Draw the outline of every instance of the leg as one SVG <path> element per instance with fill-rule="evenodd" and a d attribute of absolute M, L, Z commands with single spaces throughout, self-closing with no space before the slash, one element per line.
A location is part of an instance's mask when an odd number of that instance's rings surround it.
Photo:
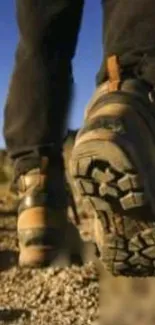
<path fill-rule="evenodd" d="M 72 81 L 72 74 L 71 61 L 74 54 L 81 16 L 83 4 L 82 0 L 74 2 L 74 6 L 70 0 L 61 1 L 45 0 L 44 2 L 40 0 L 35 1 L 29 0 L 17 0 L 17 18 L 20 34 L 20 39 L 16 55 L 16 61 L 12 77 L 5 109 L 4 134 L 7 147 L 10 156 L 15 161 L 17 174 L 26 173 L 24 172 L 39 165 L 41 153 L 47 154 L 50 150 L 57 151 L 58 146 L 60 147 L 63 135 L 65 122 L 69 105 L 69 100 L 71 95 Z"/>
<path fill-rule="evenodd" d="M 107 58 L 114 54 L 119 57 L 120 64 L 122 69 L 131 76 L 135 76 L 136 78 L 144 80 L 154 86 L 155 84 L 155 49 L 154 40 L 155 26 L 154 22 L 155 16 L 154 5 L 153 0 L 131 1 L 126 0 L 122 2 L 121 0 L 102 0 L 104 12 L 103 29 L 104 58 L 97 78 L 97 84 L 100 84 L 108 79 L 106 64 Z"/>
<path fill-rule="evenodd" d="M 9 154 L 13 160 L 15 169 L 15 180 L 21 200 L 19 208 L 18 225 L 18 234 L 20 250 L 20 264 L 32 266 L 48 264 L 54 259 L 63 243 L 66 226 L 66 197 L 64 187 L 63 163 L 61 155 L 61 146 L 72 87 L 72 74 L 71 61 L 74 55 L 83 6 L 83 0 L 77 0 L 73 2 L 69 0 L 17 0 L 17 18 L 20 34 L 20 39 L 16 55 L 16 61 L 9 90 L 5 111 L 4 133 L 7 147 Z"/>
<path fill-rule="evenodd" d="M 154 43 L 155 27 L 154 23 L 155 15 L 153 8 L 153 1 L 149 0 L 135 1 L 122 1 L 106 0 L 104 10 L 105 15 L 104 23 L 105 57 L 98 78 L 98 87 L 86 111 L 84 124 L 77 137 L 72 157 L 71 172 L 86 205 L 94 211 L 95 221 L 95 232 L 97 244 L 100 251 L 103 263 L 110 272 L 115 275 L 147 276 L 155 274 L 155 215 L 155 206 L 154 202 L 155 188 L 155 160 L 154 156 L 155 148 L 154 142 L 155 138 L 155 104 L 153 100 L 155 80 L 155 48 Z"/>

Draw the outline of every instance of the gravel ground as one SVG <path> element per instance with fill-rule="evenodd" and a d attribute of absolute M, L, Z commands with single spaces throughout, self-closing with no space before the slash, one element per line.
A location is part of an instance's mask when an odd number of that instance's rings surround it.
<path fill-rule="evenodd" d="M 136 278 L 125 278 L 123 277 L 115 278 L 106 273 L 102 268 L 97 272 L 93 262 L 88 263 L 81 267 L 73 265 L 62 269 L 57 267 L 38 270 L 21 269 L 17 267 L 17 262 L 18 252 L 16 244 L 16 217 L 8 214 L 9 206 L 6 199 L 6 206 L 3 205 L 3 211 L 0 216 L 0 324 L 25 325 L 101 325 L 155 325 L 155 278 L 140 279 Z M 84 240 L 90 240 L 92 237 L 92 222 L 91 218 L 85 215 L 79 228 L 79 232 Z M 100 324 L 96 320 L 100 310 L 101 318 Z M 99 281 L 100 283 L 100 309 L 99 306 Z"/>
<path fill-rule="evenodd" d="M 93 265 L 89 264 L 81 268 L 74 266 L 70 268 L 65 268 L 62 270 L 58 268 L 53 269 L 51 268 L 44 270 L 20 270 L 14 267 L 10 271 L 2 272 L 0 276 L 1 290 L 0 317 L 1 321 L 0 324 L 42 324 L 55 324 L 70 325 L 74 324 L 78 325 L 91 324 L 95 318 L 98 306 L 98 287 L 97 276 L 93 267 Z"/>
<path fill-rule="evenodd" d="M 97 317 L 99 304 L 99 284 L 97 272 L 93 263 L 89 262 L 82 266 L 71 265 L 70 267 L 59 268 L 60 267 L 37 270 L 21 269 L 17 267 L 18 250 L 16 244 L 16 217 L 7 215 L 9 209 L 6 209 L 6 216 L 0 215 L 0 324 L 8 324 L 25 325 L 29 324 L 40 325 L 44 325 L 48 324 L 55 325 L 92 325 Z M 84 239 L 90 239 L 90 231 L 88 231 L 88 223 L 84 222 L 79 229 Z M 4 214 L 5 209 L 2 210 Z"/>

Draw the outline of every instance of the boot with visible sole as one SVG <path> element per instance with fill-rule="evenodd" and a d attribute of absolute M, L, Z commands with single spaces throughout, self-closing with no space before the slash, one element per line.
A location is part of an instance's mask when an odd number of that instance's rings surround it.
<path fill-rule="evenodd" d="M 55 172 L 53 181 L 49 175 L 49 166 L 44 160 L 41 168 L 31 170 L 26 175 L 21 175 L 17 182 L 17 186 L 20 199 L 17 227 L 17 231 L 19 244 L 19 265 L 27 267 L 41 267 L 56 263 L 56 259 L 63 260 L 63 254 L 67 221 L 65 194 L 61 196 L 63 189 L 63 183 L 61 179 L 61 191 L 55 190 L 53 189 L 53 194 L 50 188 L 54 181 L 56 187 L 60 187 L 60 175 L 58 176 Z M 58 191 L 58 197 L 54 194 Z"/>
<path fill-rule="evenodd" d="M 101 257 L 104 267 L 116 276 L 120 275 L 133 276 L 155 276 L 155 103 L 153 103 L 151 93 L 151 86 L 142 81 L 134 79 L 129 79 L 121 80 L 119 70 L 118 62 L 116 57 L 112 57 L 108 62 L 109 81 L 99 87 L 96 91 L 86 111 L 85 122 L 83 127 L 78 133 L 72 154 L 72 158 L 70 164 L 70 172 L 74 178 L 77 189 L 82 196 L 84 203 L 90 210 L 94 211 L 94 228 L 95 238 Z"/>

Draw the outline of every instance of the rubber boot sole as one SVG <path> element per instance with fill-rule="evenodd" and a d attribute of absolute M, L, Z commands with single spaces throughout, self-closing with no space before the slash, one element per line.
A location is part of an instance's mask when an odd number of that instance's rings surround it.
<path fill-rule="evenodd" d="M 131 276 L 155 276 L 155 227 L 154 216 L 150 208 L 155 211 L 153 180 L 155 180 L 155 171 L 152 165 L 148 165 L 147 149 L 143 158 L 143 146 L 139 146 L 138 139 L 136 140 L 138 145 L 134 147 L 122 137 L 110 132 L 100 129 L 89 134 L 79 137 L 73 151 L 70 167 L 71 174 L 74 178 L 76 187 L 83 198 L 86 207 L 94 212 L 94 222 L 97 226 L 96 231 L 96 243 L 100 252 L 102 261 L 106 269 L 112 274 L 116 276 L 120 275 Z"/>

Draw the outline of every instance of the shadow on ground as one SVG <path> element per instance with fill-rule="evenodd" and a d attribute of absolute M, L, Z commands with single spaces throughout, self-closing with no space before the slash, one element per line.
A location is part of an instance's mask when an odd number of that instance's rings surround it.
<path fill-rule="evenodd" d="M 22 309 L 7 309 L 3 308 L 1 309 L 0 307 L 0 321 L 7 322 L 7 323 L 10 322 L 15 321 L 22 317 L 23 315 L 23 317 L 28 319 L 30 316 L 30 312 L 28 310 Z"/>
<path fill-rule="evenodd" d="M 16 216 L 17 215 L 17 211 L 14 209 L 6 211 L 5 209 L 3 210 L 4 209 L 0 209 L 0 217 L 12 217 L 13 215 Z"/>
<path fill-rule="evenodd" d="M 3 231 L 11 232 L 16 231 L 16 227 L 9 228 L 6 226 L 0 226 L 0 232 Z"/>
<path fill-rule="evenodd" d="M 12 267 L 16 265 L 17 265 L 18 257 L 18 252 L 12 250 L 6 249 L 5 250 L 1 250 L 0 253 L 0 271 L 4 271 L 11 268 Z"/>

